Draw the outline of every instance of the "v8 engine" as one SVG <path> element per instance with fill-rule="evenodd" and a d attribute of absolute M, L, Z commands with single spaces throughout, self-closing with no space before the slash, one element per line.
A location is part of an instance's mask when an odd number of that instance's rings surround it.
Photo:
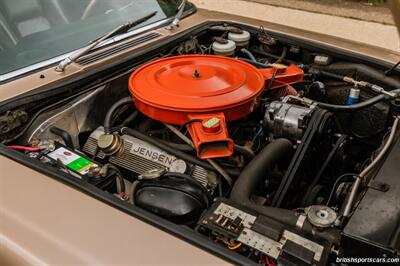
<path fill-rule="evenodd" d="M 3 140 L 11 149 L 20 149 L 31 158 L 60 170 L 71 180 L 79 179 L 115 198 L 126 209 L 141 209 L 159 219 L 180 225 L 211 245 L 221 246 L 255 262 L 267 265 L 325 265 L 342 252 L 342 246 L 347 244 L 343 230 L 354 214 L 374 176 L 378 173 L 389 148 L 398 138 L 400 78 L 385 76 L 383 71 L 360 63 L 345 61 L 343 56 L 275 38 L 264 30 L 223 24 L 213 26 L 201 32 L 173 41 L 164 47 L 147 53 L 142 58 L 129 65 L 129 69 L 78 95 L 69 102 L 53 103 L 51 110 L 40 115 L 20 135 L 12 136 L 12 130 L 8 131 Z"/>

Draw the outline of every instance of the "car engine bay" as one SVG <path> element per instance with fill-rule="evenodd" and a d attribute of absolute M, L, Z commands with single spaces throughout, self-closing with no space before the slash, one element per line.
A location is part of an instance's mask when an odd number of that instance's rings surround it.
<path fill-rule="evenodd" d="M 125 204 L 140 208 L 178 225 L 185 226 L 208 241 L 257 263 L 268 265 L 326 265 L 342 252 L 342 232 L 365 194 L 370 182 L 377 174 L 392 145 L 397 142 L 400 101 L 400 79 L 376 67 L 346 59 L 344 55 L 315 50 L 271 35 L 261 27 L 257 29 L 231 24 L 218 24 L 170 43 L 162 49 L 148 53 L 143 60 L 135 62 L 129 69 L 87 89 L 9 110 L 0 116 L 0 141 L 11 149 L 17 150 L 32 159 L 62 171 L 72 179 L 78 179 L 110 194 Z"/>

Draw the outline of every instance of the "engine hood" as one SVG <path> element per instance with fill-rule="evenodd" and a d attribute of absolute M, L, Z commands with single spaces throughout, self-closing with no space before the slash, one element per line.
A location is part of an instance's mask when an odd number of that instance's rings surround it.
<path fill-rule="evenodd" d="M 394 20 L 400 35 L 400 0 L 391 0 L 393 1 L 389 1 L 390 8 L 393 15 Z"/>

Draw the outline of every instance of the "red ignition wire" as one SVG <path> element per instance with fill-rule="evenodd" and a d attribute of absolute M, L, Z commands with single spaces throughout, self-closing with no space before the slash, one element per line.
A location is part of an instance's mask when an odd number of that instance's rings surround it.
<path fill-rule="evenodd" d="M 268 266 L 276 266 L 276 265 L 271 257 L 271 260 L 267 255 L 265 258 L 265 262 L 266 261 Z"/>
<path fill-rule="evenodd" d="M 32 147 L 24 146 L 15 145 L 11 146 L 7 146 L 8 148 L 16 150 L 20 150 L 27 151 L 36 152 L 41 150 L 41 148 L 39 147 Z"/>

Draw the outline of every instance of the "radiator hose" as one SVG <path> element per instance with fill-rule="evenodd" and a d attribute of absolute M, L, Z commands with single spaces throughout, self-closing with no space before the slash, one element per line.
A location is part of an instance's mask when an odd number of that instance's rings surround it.
<path fill-rule="evenodd" d="M 296 222 L 298 217 L 296 216 L 294 212 L 283 209 L 268 207 L 257 205 L 250 200 L 250 197 L 256 189 L 266 178 L 277 162 L 288 159 L 292 150 L 292 143 L 286 139 L 277 139 L 269 144 L 260 152 L 253 159 L 243 170 L 236 181 L 233 187 L 230 195 L 230 199 L 248 207 L 250 207 L 269 217 L 288 223 Z"/>
<path fill-rule="evenodd" d="M 256 189 L 266 178 L 277 163 L 283 160 L 288 160 L 293 150 L 292 144 L 289 140 L 281 138 L 275 140 L 269 144 L 260 152 L 253 159 L 243 170 L 234 184 L 230 195 L 230 199 L 255 211 L 265 216 L 292 227 L 296 227 L 305 233 L 312 234 L 325 239 L 333 243 L 337 242 L 338 237 L 337 230 L 315 231 L 312 225 L 306 220 L 299 225 L 300 215 L 293 211 L 285 209 L 259 205 L 256 204 L 250 200 L 250 196 L 254 193 Z"/>

